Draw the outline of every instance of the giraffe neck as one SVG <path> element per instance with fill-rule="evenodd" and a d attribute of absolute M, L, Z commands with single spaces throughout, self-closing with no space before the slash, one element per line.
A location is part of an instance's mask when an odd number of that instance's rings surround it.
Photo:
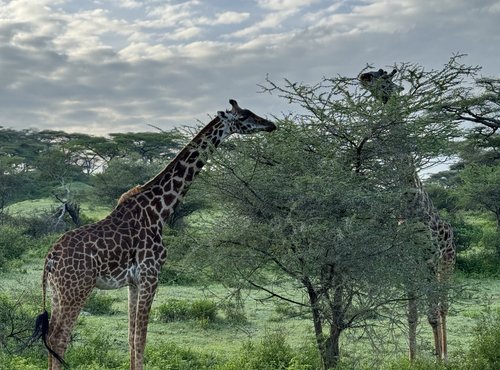
<path fill-rule="evenodd" d="M 177 155 L 161 172 L 145 184 L 139 187 L 139 190 L 134 192 L 130 198 L 122 203 L 124 207 L 131 204 L 138 204 L 141 208 L 145 209 L 145 215 L 151 224 L 159 223 L 164 224 L 168 220 L 182 200 L 194 178 L 202 169 L 208 157 L 220 144 L 231 133 L 226 122 L 216 117 L 197 134 Z"/>
<path fill-rule="evenodd" d="M 434 207 L 417 174 L 416 174 L 410 179 L 405 192 L 405 204 L 403 204 L 404 210 L 404 218 L 409 219 L 418 220 L 426 224 L 430 224 L 436 212 L 434 212 Z"/>

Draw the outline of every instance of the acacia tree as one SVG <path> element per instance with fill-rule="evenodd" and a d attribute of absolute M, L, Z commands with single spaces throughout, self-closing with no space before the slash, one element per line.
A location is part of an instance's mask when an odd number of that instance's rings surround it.
<path fill-rule="evenodd" d="M 428 282 L 425 254 L 430 242 L 417 222 L 398 227 L 402 195 L 408 188 L 408 166 L 404 158 L 412 158 L 412 166 L 424 167 L 453 152 L 449 142 L 462 134 L 455 118 L 440 107 L 465 92 L 464 81 L 478 74 L 478 68 L 461 65 L 459 56 L 455 56 L 440 70 L 427 71 L 419 65 L 404 63 L 396 66 L 395 82 L 405 89 L 383 103 L 361 89 L 356 78 L 337 77 L 327 78 L 312 86 L 285 81 L 282 86 L 268 79 L 263 89 L 288 100 L 300 114 L 287 117 L 279 122 L 277 132 L 265 138 L 245 140 L 214 159 L 210 170 L 205 175 L 204 190 L 211 188 L 221 208 L 210 238 L 213 247 L 205 257 L 220 261 L 222 273 L 232 272 L 251 285 L 262 289 L 272 296 L 306 307 L 310 310 L 318 347 L 325 369 L 335 366 L 340 358 L 340 335 L 347 329 L 366 326 L 367 318 L 386 315 L 395 302 L 404 301 L 404 287 L 411 283 L 412 289 L 422 295 Z M 296 291 L 285 291 L 275 282 L 269 284 L 270 274 L 282 280 L 285 275 L 295 283 Z M 390 318 L 395 319 L 396 311 L 390 311 Z"/>

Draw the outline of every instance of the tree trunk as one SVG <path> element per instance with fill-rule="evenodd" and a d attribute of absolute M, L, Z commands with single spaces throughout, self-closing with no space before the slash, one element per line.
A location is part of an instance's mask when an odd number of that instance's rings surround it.
<path fill-rule="evenodd" d="M 309 279 L 305 278 L 304 277 L 303 281 L 308 293 L 311 310 L 312 315 L 316 341 L 318 350 L 321 356 L 323 364 L 325 366 L 325 343 L 323 335 L 323 329 L 322 324 L 321 313 L 318 306 L 318 297 L 316 292 Z M 325 367 L 323 368 L 326 370 L 329 368 Z"/>
<path fill-rule="evenodd" d="M 325 349 L 323 357 L 323 364 L 325 370 L 335 368 L 340 358 L 340 347 L 339 343 L 340 335 L 342 331 L 340 327 L 334 324 L 330 326 L 330 331 L 329 336 L 325 342 Z"/>
<path fill-rule="evenodd" d="M 414 361 L 416 358 L 417 347 L 416 332 L 417 327 L 418 323 L 418 319 L 417 300 L 415 292 L 409 289 L 408 294 L 408 310 L 407 314 L 409 335 L 408 334 L 409 348 L 409 357 L 410 361 Z"/>
<path fill-rule="evenodd" d="M 333 299 L 327 292 L 326 295 L 330 304 L 331 312 L 331 321 L 330 325 L 329 336 L 325 343 L 324 366 L 325 369 L 329 369 L 333 368 L 337 365 L 340 358 L 340 345 L 339 340 L 341 332 L 345 328 L 343 325 L 344 316 L 343 303 L 343 286 L 341 276 L 335 276 L 333 280 L 334 284 L 333 295 Z"/>

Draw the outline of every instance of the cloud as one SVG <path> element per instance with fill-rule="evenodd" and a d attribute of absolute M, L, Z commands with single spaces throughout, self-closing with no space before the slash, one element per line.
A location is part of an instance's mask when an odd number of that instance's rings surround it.
<path fill-rule="evenodd" d="M 318 0 L 257 0 L 257 3 L 261 8 L 276 11 L 292 10 L 296 11 L 300 8 L 308 6 L 318 2 Z"/>
<path fill-rule="evenodd" d="M 494 0 L 485 0 L 477 4 L 462 0 L 436 2 L 428 0 L 325 1 L 260 0 L 256 2 L 207 2 L 194 0 L 181 2 L 81 2 L 69 0 L 64 2 L 16 0 L 0 4 L 0 125 L 19 128 L 36 127 L 100 133 L 149 129 L 147 122 L 166 128 L 182 124 L 195 124 L 197 119 L 205 121 L 208 115 L 227 107 L 227 99 L 234 98 L 260 115 L 289 110 L 285 102 L 275 96 L 257 94 L 267 74 L 278 83 L 284 78 L 311 83 L 338 73 L 355 76 L 368 62 L 382 67 L 401 61 L 413 61 L 432 68 L 443 65 L 454 51 L 470 53 L 467 63 L 485 65 L 486 73 L 497 73 L 497 63 L 500 57 L 497 15 L 500 10 Z"/>

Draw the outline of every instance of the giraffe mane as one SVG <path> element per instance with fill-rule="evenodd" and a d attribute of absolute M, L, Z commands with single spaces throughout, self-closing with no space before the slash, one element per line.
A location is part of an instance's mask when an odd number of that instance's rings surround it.
<path fill-rule="evenodd" d="M 126 200 L 130 198 L 130 197 L 139 193 L 143 190 L 143 186 L 139 185 L 136 186 L 130 189 L 121 195 L 118 201 L 117 205 L 123 204 Z"/>

